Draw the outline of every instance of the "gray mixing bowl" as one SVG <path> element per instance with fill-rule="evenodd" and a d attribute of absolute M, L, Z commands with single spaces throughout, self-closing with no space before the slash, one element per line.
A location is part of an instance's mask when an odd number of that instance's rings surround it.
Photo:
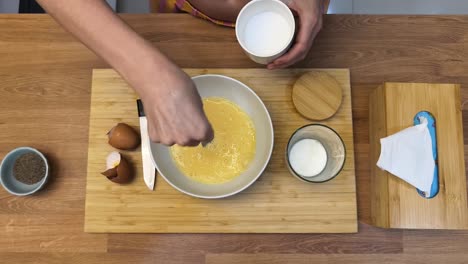
<path fill-rule="evenodd" d="M 200 75 L 192 78 L 202 98 L 209 97 L 218 97 L 225 98 L 239 105 L 251 118 L 254 124 L 256 131 L 256 153 L 254 159 L 249 166 L 247 170 L 238 177 L 231 181 L 223 184 L 205 184 L 196 182 L 185 176 L 182 173 L 176 166 L 171 157 L 170 152 L 168 147 L 160 144 L 151 143 L 151 150 L 154 163 L 161 176 L 172 186 L 183 193 L 200 198 L 214 199 L 227 197 L 238 193 L 247 188 L 257 180 L 265 169 L 270 159 L 272 153 L 274 140 L 274 133 L 271 118 L 265 106 L 259 97 L 247 86 L 239 81 L 229 77 L 221 75 Z"/>

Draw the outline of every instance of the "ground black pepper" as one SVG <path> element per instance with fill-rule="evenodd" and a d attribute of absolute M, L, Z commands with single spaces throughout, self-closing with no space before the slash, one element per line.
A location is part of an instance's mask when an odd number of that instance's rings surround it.
<path fill-rule="evenodd" d="M 31 185 L 36 183 L 42 180 L 45 176 L 46 170 L 46 166 L 44 160 L 38 155 L 34 153 L 27 153 L 22 155 L 17 158 L 14 164 L 13 171 L 14 177 L 19 181 L 23 183 Z"/>

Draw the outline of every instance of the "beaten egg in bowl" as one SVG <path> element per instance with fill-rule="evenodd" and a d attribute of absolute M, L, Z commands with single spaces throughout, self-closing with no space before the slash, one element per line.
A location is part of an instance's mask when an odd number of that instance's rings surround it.
<path fill-rule="evenodd" d="M 274 140 L 274 134 L 273 125 L 270 116 L 266 107 L 260 98 L 253 90 L 243 83 L 238 80 L 224 75 L 209 74 L 192 77 L 200 97 L 205 100 L 211 98 L 222 98 L 240 108 L 250 119 L 253 125 L 255 132 L 255 149 L 252 160 L 248 162 L 246 169 L 238 169 L 242 173 L 223 183 L 211 184 L 202 183 L 188 176 L 181 169 L 171 154 L 172 148 L 161 144 L 154 143 L 150 143 L 151 152 L 154 163 L 159 175 L 166 180 L 166 182 L 177 190 L 190 196 L 207 199 L 216 199 L 228 197 L 238 193 L 244 190 L 253 184 L 261 175 L 267 166 L 273 150 Z M 221 138 L 216 135 L 220 129 L 215 129 L 215 138 Z M 161 190 L 170 191 L 161 186 Z M 224 119 L 229 120 L 225 115 Z"/>
<path fill-rule="evenodd" d="M 171 156 L 179 170 L 186 176 L 195 181 L 206 184 L 221 184 L 232 180 L 237 177 L 248 168 L 255 155 L 256 139 L 255 129 L 251 118 L 236 104 L 226 99 L 217 97 L 208 97 L 203 100 L 204 110 L 213 128 L 215 135 L 213 141 L 206 146 L 200 145 L 196 147 L 184 147 L 175 145 L 170 149 Z"/>

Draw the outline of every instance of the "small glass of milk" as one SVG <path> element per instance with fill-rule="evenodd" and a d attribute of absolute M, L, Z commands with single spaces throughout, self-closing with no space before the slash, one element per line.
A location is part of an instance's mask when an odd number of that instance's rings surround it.
<path fill-rule="evenodd" d="M 321 183 L 332 179 L 340 173 L 344 165 L 345 161 L 346 152 L 344 144 L 340 136 L 332 129 L 324 125 L 316 124 L 311 124 L 300 128 L 294 132 L 288 143 L 286 153 L 286 161 L 288 168 L 292 175 L 303 181 L 314 183 Z"/>
<path fill-rule="evenodd" d="M 295 31 L 295 21 L 292 13 L 288 6 L 279 0 L 254 0 L 245 5 L 239 14 L 236 23 L 236 35 L 239 43 L 247 55 L 254 61 L 261 64 L 268 64 L 285 53 L 289 48 L 293 39 Z"/>

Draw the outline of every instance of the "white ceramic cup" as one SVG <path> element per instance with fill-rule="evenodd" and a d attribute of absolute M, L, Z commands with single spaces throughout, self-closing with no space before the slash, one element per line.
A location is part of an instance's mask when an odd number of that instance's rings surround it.
<path fill-rule="evenodd" d="M 292 13 L 288 6 L 279 0 L 254 0 L 245 5 L 239 14 L 236 23 L 236 36 L 239 43 L 247 55 L 254 61 L 261 64 L 268 64 L 285 53 L 290 48 L 295 32 L 295 21 Z"/>

